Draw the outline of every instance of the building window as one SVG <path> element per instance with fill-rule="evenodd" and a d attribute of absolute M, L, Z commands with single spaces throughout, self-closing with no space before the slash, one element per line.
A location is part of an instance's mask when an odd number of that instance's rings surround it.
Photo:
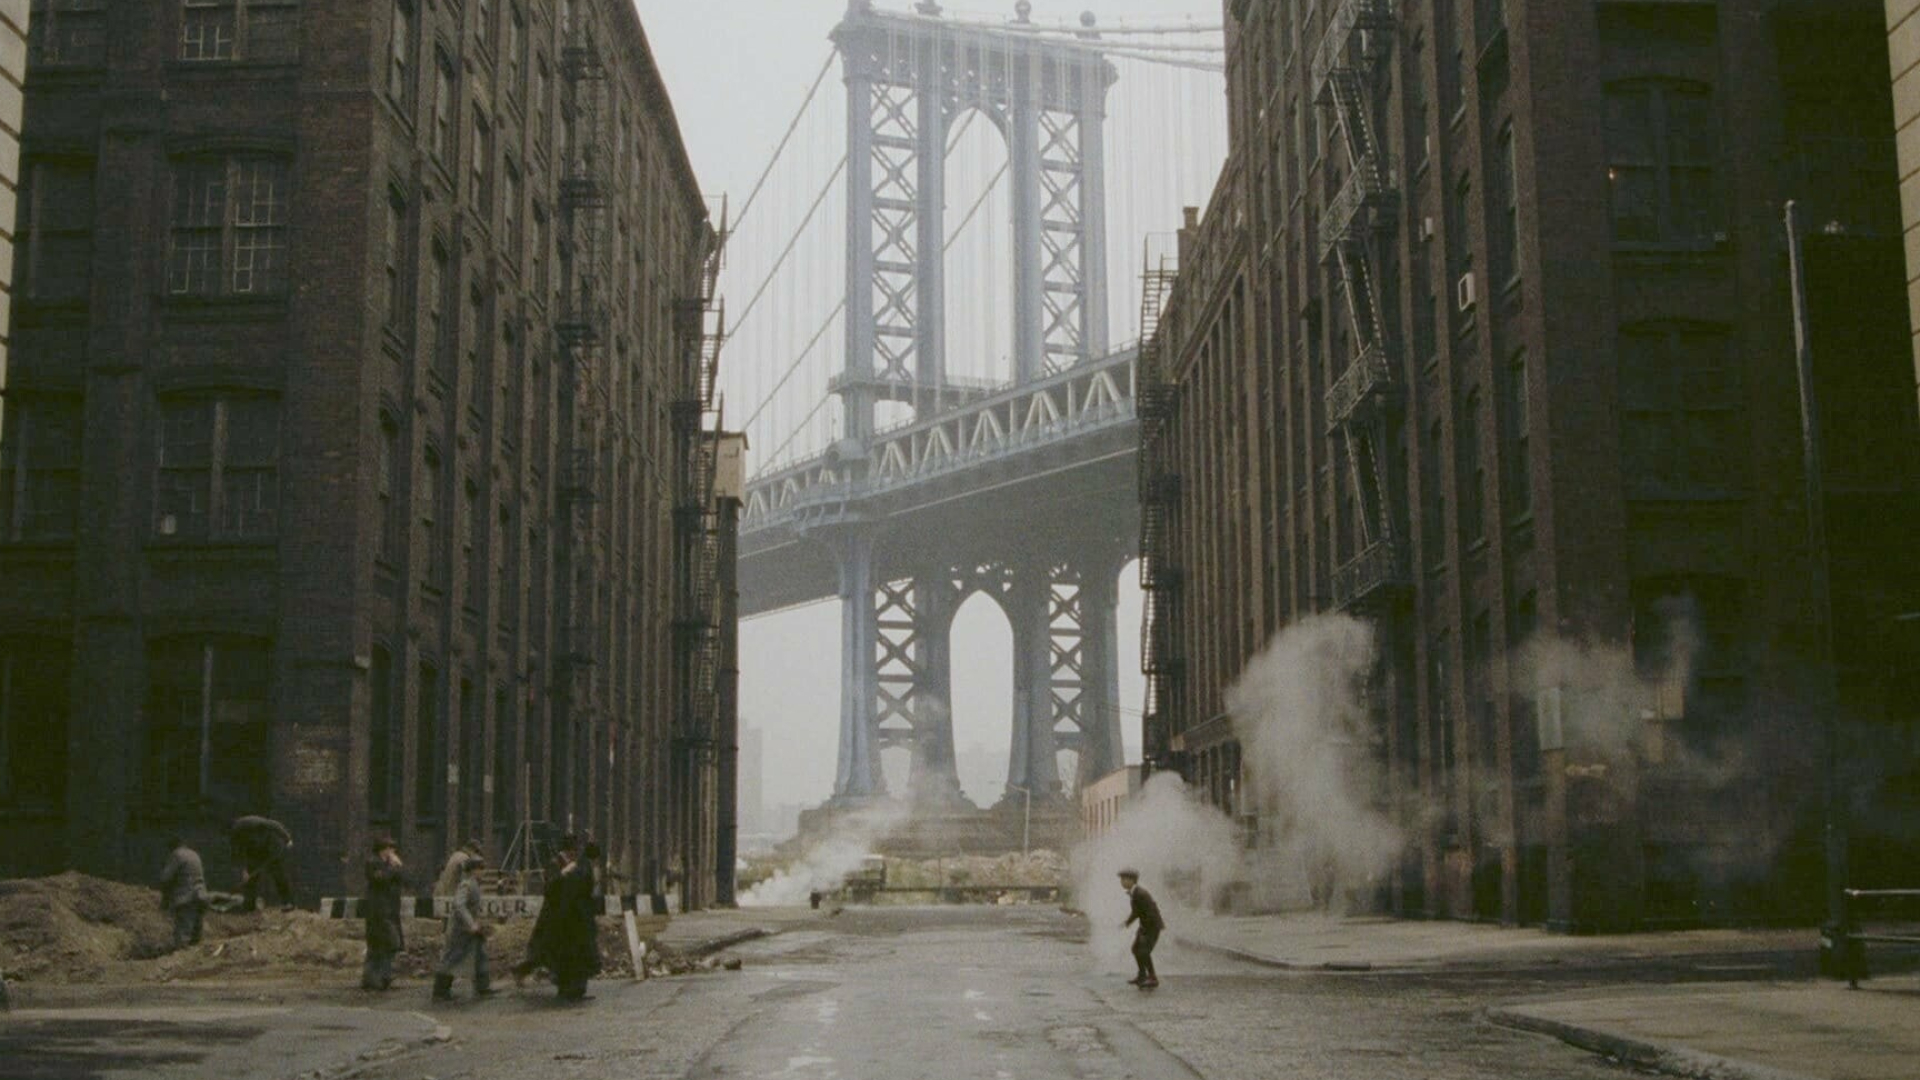
<path fill-rule="evenodd" d="M 548 271 L 551 240 L 549 222 L 546 209 L 536 200 L 532 207 L 532 245 L 529 254 L 529 269 L 528 278 L 530 289 L 536 301 L 543 303 L 548 300 Z"/>
<path fill-rule="evenodd" d="M 511 263 L 518 264 L 523 257 L 521 221 L 522 184 L 519 172 L 511 161 L 507 161 L 502 169 L 503 189 L 503 218 L 501 228 L 503 241 L 502 246 Z"/>
<path fill-rule="evenodd" d="M 188 540 L 245 540 L 269 538 L 277 533 L 278 492 L 279 402 L 274 398 L 256 396 L 162 401 L 160 408 L 160 448 L 155 527 L 161 537 Z"/>
<path fill-rule="evenodd" d="M 548 128 L 547 120 L 552 88 L 552 77 L 549 64 L 544 54 L 537 54 L 533 63 L 534 83 L 532 94 L 532 120 L 530 130 L 536 133 L 539 140 L 547 138 Z M 544 141 L 536 144 L 544 147 Z"/>
<path fill-rule="evenodd" d="M 506 686 L 496 686 L 494 695 L 493 819 L 501 833 L 510 830 L 519 819 L 516 795 L 519 777 L 518 754 L 518 728 L 513 710 L 512 694 Z"/>
<path fill-rule="evenodd" d="M 443 463 L 437 451 L 430 447 L 423 454 L 420 494 L 417 500 L 423 544 L 419 550 L 422 580 L 429 586 L 444 586 L 444 567 L 442 551 L 441 525 L 447 520 L 446 508 L 443 503 L 445 486 L 442 481 Z"/>
<path fill-rule="evenodd" d="M 1421 476 L 1424 499 L 1422 530 L 1423 545 L 1428 566 L 1434 568 L 1444 564 L 1446 557 L 1445 529 L 1446 505 L 1443 473 L 1444 431 L 1441 421 L 1436 419 L 1430 425 L 1426 434 L 1426 452 L 1422 463 Z"/>
<path fill-rule="evenodd" d="M 288 178 L 285 163 L 269 159 L 240 157 L 182 162 L 175 167 L 174 202 L 168 288 L 173 295 L 210 296 L 277 294 L 285 290 L 287 271 L 288 241 Z"/>
<path fill-rule="evenodd" d="M 76 399 L 9 397 L 4 441 L 0 439 L 0 539 L 31 542 L 70 540 L 76 535 L 80 490 L 83 419 L 83 403 Z"/>
<path fill-rule="evenodd" d="M 431 369 L 437 370 L 441 367 L 446 346 L 446 311 L 449 268 L 449 254 L 443 243 L 437 238 L 432 242 L 426 277 L 421 286 L 427 305 L 426 338 L 421 344 L 420 353 Z"/>
<path fill-rule="evenodd" d="M 506 27 L 507 35 L 504 52 L 504 60 L 506 67 L 506 90 L 516 99 L 523 99 L 526 91 L 525 76 L 527 65 L 526 47 L 528 38 L 525 18 L 517 4 L 509 4 Z"/>
<path fill-rule="evenodd" d="M 1502 418 L 1507 448 L 1504 490 L 1509 517 L 1521 517 L 1531 511 L 1530 402 L 1528 397 L 1526 356 L 1524 351 L 1515 354 L 1509 363 L 1501 386 Z"/>
<path fill-rule="evenodd" d="M 1749 458 L 1739 376 L 1732 362 L 1727 334 L 1719 328 L 1650 326 L 1624 329 L 1619 338 L 1622 418 L 1623 470 L 1630 495 L 1655 498 L 1725 497 L 1742 486 Z"/>
<path fill-rule="evenodd" d="M 419 677 L 415 715 L 414 812 L 416 820 L 422 822 L 438 822 L 443 811 L 441 795 L 442 787 L 444 749 L 440 677 L 437 667 L 432 662 L 422 662 L 419 667 Z"/>
<path fill-rule="evenodd" d="M 474 111 L 470 157 L 470 173 L 469 194 L 474 204 L 475 212 L 485 221 L 490 220 L 492 128 L 484 112 L 476 106 Z"/>
<path fill-rule="evenodd" d="M 414 96 L 413 60 L 415 39 L 415 19 L 414 0 L 394 0 L 387 82 L 387 91 L 391 99 L 411 121 Z"/>
<path fill-rule="evenodd" d="M 399 425 L 392 416 L 383 412 L 380 418 L 377 489 L 378 519 L 378 558 L 389 565 L 398 565 L 404 550 L 404 538 L 401 528 L 402 517 L 398 511 L 398 500 L 400 492 L 400 463 L 406 459 L 401 450 Z"/>
<path fill-rule="evenodd" d="M 398 333 L 404 332 L 408 311 L 405 294 L 405 248 L 407 205 L 404 196 L 397 190 L 390 190 L 386 202 L 384 246 L 384 256 L 386 323 L 388 328 Z"/>
<path fill-rule="evenodd" d="M 106 58 L 106 17 L 104 0 L 33 0 L 28 27 L 29 67 L 98 67 L 104 65 Z"/>
<path fill-rule="evenodd" d="M 368 672 L 370 702 L 368 732 L 368 778 L 367 785 L 369 817 L 375 821 L 390 821 L 394 812 L 396 788 L 393 671 L 392 655 L 385 646 L 376 644 L 372 647 Z"/>
<path fill-rule="evenodd" d="M 1510 122 L 1497 139 L 1492 163 L 1493 229 L 1492 243 L 1493 255 L 1490 267 L 1493 277 L 1491 284 L 1509 284 L 1521 277 L 1519 211 L 1517 187 L 1517 149 L 1514 129 Z"/>
<path fill-rule="evenodd" d="M 1455 186 L 1449 211 L 1450 217 L 1447 240 L 1450 276 L 1456 281 L 1472 269 L 1471 211 L 1473 190 L 1470 175 L 1463 173 Z"/>
<path fill-rule="evenodd" d="M 24 295 L 33 300 L 48 303 L 83 303 L 89 300 L 93 238 L 95 168 L 90 162 L 36 161 L 26 168 L 19 201 L 16 262 L 24 279 Z"/>
<path fill-rule="evenodd" d="M 266 804 L 269 750 L 272 653 L 268 642 L 245 639 L 174 638 L 156 641 L 148 648 L 144 798 L 150 807 L 200 808 L 219 817 L 255 811 Z"/>
<path fill-rule="evenodd" d="M 484 49 L 490 51 L 494 45 L 496 20 L 492 0 L 476 0 L 475 4 L 476 16 L 475 32 L 477 43 Z"/>
<path fill-rule="evenodd" d="M 1715 182 L 1715 121 L 1710 90 L 1701 84 L 1656 81 L 1612 84 L 1606 89 L 1606 130 L 1614 239 L 1622 244 L 1697 244 L 1713 242 L 1722 227 Z"/>
<path fill-rule="evenodd" d="M 465 482 L 460 510 L 459 530 L 463 571 L 465 576 L 464 606 L 470 610 L 478 610 L 486 586 L 486 566 L 481 556 L 480 530 L 483 518 L 480 506 L 480 492 L 477 484 L 471 478 Z"/>
<path fill-rule="evenodd" d="M 434 111 L 431 150 L 435 159 L 444 165 L 453 166 L 458 164 L 452 160 L 453 140 L 452 125 L 454 121 L 455 101 L 455 71 L 453 63 L 443 50 L 435 49 L 434 91 L 433 107 Z"/>
<path fill-rule="evenodd" d="M 291 60 L 297 55 L 298 0 L 183 0 L 179 59 L 197 62 L 239 60 L 271 62 Z"/>
<path fill-rule="evenodd" d="M 72 642 L 62 639 L 0 639 L 0 808 L 64 811 L 71 709 Z"/>
<path fill-rule="evenodd" d="M 1464 404 L 1457 441 L 1459 480 L 1462 486 L 1460 508 L 1462 539 L 1466 545 L 1480 544 L 1485 540 L 1486 511 L 1482 413 L 1483 405 L 1479 389 L 1468 391 Z"/>

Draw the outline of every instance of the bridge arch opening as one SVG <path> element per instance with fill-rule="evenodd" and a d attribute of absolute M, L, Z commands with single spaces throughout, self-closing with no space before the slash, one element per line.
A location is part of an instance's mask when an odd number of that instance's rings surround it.
<path fill-rule="evenodd" d="M 1002 799 L 1007 778 L 1012 729 L 1013 671 L 1013 638 L 1011 624 L 997 600 L 983 593 L 975 593 L 959 607 L 952 625 L 951 641 L 953 668 L 951 703 L 957 768 L 963 792 L 976 805 L 988 808 Z"/>
<path fill-rule="evenodd" d="M 944 335 L 942 344 L 948 378 L 958 383 L 1004 384 L 1013 380 L 1013 183 L 1009 148 L 998 121 L 986 107 L 964 108 L 950 123 L 945 171 Z"/>

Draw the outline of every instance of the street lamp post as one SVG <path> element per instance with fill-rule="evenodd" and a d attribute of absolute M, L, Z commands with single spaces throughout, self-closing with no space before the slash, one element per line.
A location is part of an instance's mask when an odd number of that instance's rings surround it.
<path fill-rule="evenodd" d="M 1844 800 L 1840 788 L 1837 672 L 1832 637 L 1832 611 L 1821 438 L 1813 372 L 1803 240 L 1797 202 L 1789 200 L 1785 208 L 1802 441 L 1806 530 L 1814 620 L 1818 702 L 1823 728 L 1824 837 L 1826 872 L 1825 893 L 1828 925 L 1837 931 L 1845 927 L 1847 860 Z"/>

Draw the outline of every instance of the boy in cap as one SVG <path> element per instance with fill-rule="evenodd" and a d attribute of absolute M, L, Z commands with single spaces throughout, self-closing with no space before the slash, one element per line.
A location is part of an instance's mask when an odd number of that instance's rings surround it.
<path fill-rule="evenodd" d="M 402 912 L 403 865 L 392 836 L 381 835 L 372 841 L 370 854 L 365 861 L 366 893 L 363 903 L 366 951 L 361 982 L 362 990 L 387 990 L 392 983 L 394 958 L 404 947 Z"/>
<path fill-rule="evenodd" d="M 1139 872 L 1128 867 L 1117 874 L 1130 899 L 1130 915 L 1123 924 L 1123 928 L 1139 924 L 1132 948 L 1139 974 L 1129 983 L 1144 989 L 1157 988 L 1158 982 L 1152 959 L 1152 952 L 1165 925 L 1157 904 L 1149 892 L 1139 885 Z"/>

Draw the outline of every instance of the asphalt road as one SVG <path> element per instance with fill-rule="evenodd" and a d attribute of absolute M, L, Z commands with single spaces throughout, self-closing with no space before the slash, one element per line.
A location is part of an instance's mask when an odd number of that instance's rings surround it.
<path fill-rule="evenodd" d="M 1102 972 L 1087 950 L 1081 921 L 1040 908 L 860 909 L 739 948 L 746 969 L 633 984 L 601 984 L 594 1001 L 568 1011 L 528 995 L 443 1009 L 433 1015 L 453 1027 L 453 1042 L 370 1071 L 373 1080 L 522 1080 L 526 1077 L 670 1080 L 1246 1080 L 1265 1077 L 1319 1080 L 1621 1080 L 1627 1072 L 1555 1041 L 1493 1027 L 1478 1017 L 1484 1004 L 1602 983 L 1683 977 L 1685 973 L 1614 968 L 1595 973 L 1483 971 L 1462 975 L 1288 973 L 1162 945 L 1162 988 L 1146 993 L 1125 984 L 1126 972 Z"/>
<path fill-rule="evenodd" d="M 147 1022 L 73 1013 L 0 1019 L 0 1079 L 162 1077 L 277 1078 L 315 1075 L 315 1062 L 351 1062 L 377 1039 L 439 1025 L 450 1039 L 356 1068 L 368 1080 L 1001 1080 L 1602 1080 L 1624 1080 L 1626 1070 L 1553 1040 L 1494 1027 L 1481 1018 L 1486 1005 L 1614 986 L 1764 977 L 1795 961 L 1786 957 L 1694 957 L 1418 973 L 1281 972 L 1164 943 L 1157 956 L 1164 984 L 1150 993 L 1126 985 L 1127 969 L 1101 970 L 1077 918 L 1039 908 L 950 907 L 918 909 L 851 909 L 733 949 L 745 970 L 662 979 L 595 983 L 593 1001 L 562 1006 L 547 987 L 429 1007 L 425 985 L 408 985 L 372 1002 L 349 987 L 296 989 L 249 997 L 252 1007 L 149 1016 Z"/>

